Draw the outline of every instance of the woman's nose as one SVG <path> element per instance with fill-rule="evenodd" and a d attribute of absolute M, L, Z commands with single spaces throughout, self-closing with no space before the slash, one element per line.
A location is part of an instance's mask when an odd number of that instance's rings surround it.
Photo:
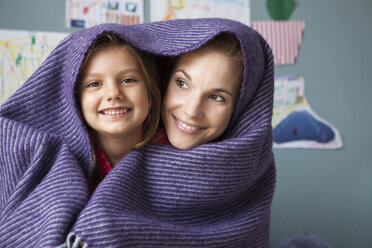
<path fill-rule="evenodd" d="M 195 96 L 190 95 L 184 102 L 184 111 L 188 116 L 196 118 L 199 118 L 203 117 L 204 113 L 202 97 L 193 95 Z"/>

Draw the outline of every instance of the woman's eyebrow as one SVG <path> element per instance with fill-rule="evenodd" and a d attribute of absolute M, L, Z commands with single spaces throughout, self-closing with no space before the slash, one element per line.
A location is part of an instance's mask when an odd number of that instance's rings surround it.
<path fill-rule="evenodd" d="M 184 74 L 188 80 L 192 81 L 191 77 L 187 72 L 182 69 L 179 69 L 175 71 L 174 74 L 178 72 L 180 72 Z"/>
<path fill-rule="evenodd" d="M 222 88 L 212 88 L 211 91 L 217 92 L 221 92 L 226 94 L 233 98 L 233 94 L 227 90 Z M 174 74 L 178 72 L 180 72 L 184 74 L 188 80 L 192 81 L 191 77 L 187 72 L 182 69 L 179 69 L 175 71 Z"/>
<path fill-rule="evenodd" d="M 227 90 L 220 88 L 213 88 L 212 91 L 217 92 L 221 92 L 227 94 L 231 97 L 233 97 L 233 94 Z"/>

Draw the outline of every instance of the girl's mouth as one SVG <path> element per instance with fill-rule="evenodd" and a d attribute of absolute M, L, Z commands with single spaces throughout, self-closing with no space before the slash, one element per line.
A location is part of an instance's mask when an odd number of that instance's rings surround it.
<path fill-rule="evenodd" d="M 130 111 L 132 109 L 126 108 L 122 109 L 116 109 L 118 110 L 109 109 L 100 111 L 100 113 L 107 115 L 118 115 L 126 113 Z"/>
<path fill-rule="evenodd" d="M 122 107 L 118 108 L 110 108 L 104 109 L 98 112 L 107 118 L 120 118 L 125 116 L 133 109 L 125 107 Z"/>

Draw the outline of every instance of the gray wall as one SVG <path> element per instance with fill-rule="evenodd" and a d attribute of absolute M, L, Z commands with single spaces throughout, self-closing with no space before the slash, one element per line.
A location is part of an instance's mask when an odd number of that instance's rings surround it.
<path fill-rule="evenodd" d="M 372 109 L 372 0 L 306 0 L 297 0 L 297 7 L 291 19 L 306 20 L 306 25 L 304 37 L 296 65 L 276 67 L 276 75 L 302 75 L 305 80 L 307 98 L 313 110 L 319 115 L 336 126 L 342 135 L 344 143 L 343 149 L 333 151 L 317 150 L 275 150 L 277 169 L 277 187 L 272 208 L 271 247 L 294 233 L 310 232 L 319 236 L 337 248 L 372 248 Z M 11 29 L 68 32 L 78 30 L 65 28 L 65 0 L 0 0 L 0 29 Z M 251 0 L 251 20 L 269 20 L 265 5 L 266 0 Z M 145 20 L 150 20 L 147 15 Z"/>
<path fill-rule="evenodd" d="M 276 66 L 276 75 L 303 75 L 305 82 L 305 93 L 313 110 L 335 126 L 340 132 L 344 142 L 344 148 L 336 151 L 314 150 L 275 150 L 277 169 L 277 187 L 272 209 L 271 243 L 275 244 L 290 234 L 307 231 L 316 234 L 338 248 L 372 248 L 372 96 L 372 0 L 306 0 L 297 0 L 297 7 L 290 19 L 306 20 L 305 31 L 296 66 Z M 251 0 L 252 21 L 269 19 L 264 0 Z"/>

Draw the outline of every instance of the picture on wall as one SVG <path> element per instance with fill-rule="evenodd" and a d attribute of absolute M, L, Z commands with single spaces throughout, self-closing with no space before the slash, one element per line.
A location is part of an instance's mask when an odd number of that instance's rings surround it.
<path fill-rule="evenodd" d="M 144 5 L 143 0 L 66 0 L 66 27 L 78 27 L 85 28 L 104 23 L 116 23 L 128 25 L 143 23 L 144 21 Z"/>
<path fill-rule="evenodd" d="M 13 30 L 0 30 L 0 105 L 13 94 L 32 74 L 41 64 L 62 39 L 68 35 L 67 33 L 41 32 L 37 32 Z"/>
<path fill-rule="evenodd" d="M 282 76 L 275 79 L 274 102 L 273 116 L 272 121 L 274 141 L 274 148 L 301 148 L 324 149 L 338 149 L 343 146 L 341 137 L 338 130 L 330 123 L 316 114 L 310 106 L 305 95 L 305 86 L 303 77 L 288 77 Z"/>
<path fill-rule="evenodd" d="M 257 31 L 263 36 L 270 46 L 273 52 L 275 65 L 292 65 L 296 63 L 300 48 L 304 33 L 305 25 L 305 21 L 253 21 L 251 27 Z"/>
<path fill-rule="evenodd" d="M 156 21 L 176 19 L 187 18 L 209 18 L 216 17 L 230 19 L 242 22 L 247 25 L 250 25 L 250 0 L 181 0 L 150 0 L 150 21 Z"/>

